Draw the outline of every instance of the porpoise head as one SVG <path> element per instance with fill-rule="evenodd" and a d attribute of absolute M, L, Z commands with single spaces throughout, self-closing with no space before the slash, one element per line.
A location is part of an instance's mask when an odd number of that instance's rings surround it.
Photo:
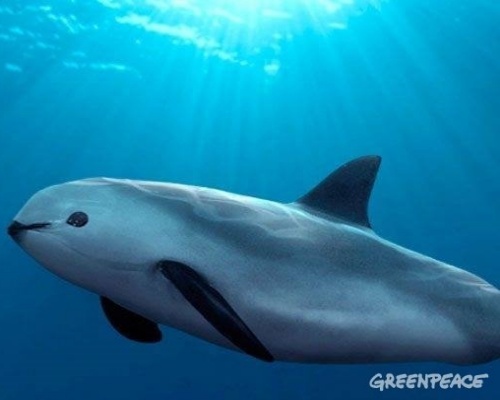
<path fill-rule="evenodd" d="M 8 229 L 9 235 L 30 255 L 52 272 L 73 283 L 101 294 L 113 286 L 108 283 L 110 279 L 116 280 L 119 273 L 122 281 L 124 273 L 132 271 L 144 271 L 154 267 L 154 263 L 173 246 L 169 246 L 169 240 L 165 240 L 160 249 L 154 237 L 176 238 L 176 221 L 164 212 L 160 215 L 154 204 L 143 190 L 126 181 L 100 178 L 71 182 L 49 187 L 38 192 L 29 200 L 16 216 Z"/>

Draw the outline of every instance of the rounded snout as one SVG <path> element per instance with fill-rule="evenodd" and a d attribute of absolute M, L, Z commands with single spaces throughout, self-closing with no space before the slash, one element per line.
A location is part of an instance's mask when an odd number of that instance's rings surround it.
<path fill-rule="evenodd" d="M 50 223 L 35 223 L 27 225 L 14 220 L 9 226 L 7 229 L 7 233 L 15 240 L 17 240 L 23 232 L 31 230 L 35 230 L 42 229 L 51 225 Z"/>

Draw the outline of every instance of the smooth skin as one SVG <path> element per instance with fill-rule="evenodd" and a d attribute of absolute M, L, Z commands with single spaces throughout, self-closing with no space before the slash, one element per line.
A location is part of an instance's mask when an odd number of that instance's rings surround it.
<path fill-rule="evenodd" d="M 380 164 L 380 156 L 366 156 L 345 164 L 297 202 L 285 204 L 195 186 L 102 178 L 87 179 L 49 187 L 35 194 L 20 211 L 9 229 L 9 233 L 24 250 L 53 273 L 100 296 L 103 308 L 112 326 L 125 337 L 142 342 L 158 342 L 162 336 L 157 324 L 173 327 L 221 346 L 246 353 L 265 361 L 276 360 L 315 363 L 362 363 L 404 361 L 438 361 L 461 364 L 483 363 L 499 357 L 500 331 L 500 298 L 498 290 L 473 274 L 403 248 L 380 238 L 371 229 L 366 209 Z"/>

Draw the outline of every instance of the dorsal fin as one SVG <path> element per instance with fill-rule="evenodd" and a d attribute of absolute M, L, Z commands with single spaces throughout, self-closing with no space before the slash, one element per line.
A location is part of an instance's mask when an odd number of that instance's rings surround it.
<path fill-rule="evenodd" d="M 296 202 L 314 209 L 318 211 L 332 215 L 352 223 L 371 228 L 368 216 L 368 205 L 370 197 L 381 162 L 381 157 L 377 156 L 364 156 L 356 159 L 345 164 L 332 173 L 312 190 Z"/>

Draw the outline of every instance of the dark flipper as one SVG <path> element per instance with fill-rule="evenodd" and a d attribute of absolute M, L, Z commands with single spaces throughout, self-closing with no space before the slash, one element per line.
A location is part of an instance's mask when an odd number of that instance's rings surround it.
<path fill-rule="evenodd" d="M 164 276 L 171 281 L 191 305 L 218 331 L 236 346 L 246 353 L 261 360 L 270 362 L 275 360 L 273 357 L 229 304 L 218 291 L 209 284 L 204 277 L 188 266 L 178 262 L 172 261 L 160 261 L 159 267 Z"/>
<path fill-rule="evenodd" d="M 161 341 L 162 337 L 162 334 L 157 325 L 157 324 L 135 313 L 124 308 L 105 297 L 100 298 L 102 308 L 108 320 L 115 329 L 123 336 L 134 341 L 145 343 L 155 343 Z"/>

